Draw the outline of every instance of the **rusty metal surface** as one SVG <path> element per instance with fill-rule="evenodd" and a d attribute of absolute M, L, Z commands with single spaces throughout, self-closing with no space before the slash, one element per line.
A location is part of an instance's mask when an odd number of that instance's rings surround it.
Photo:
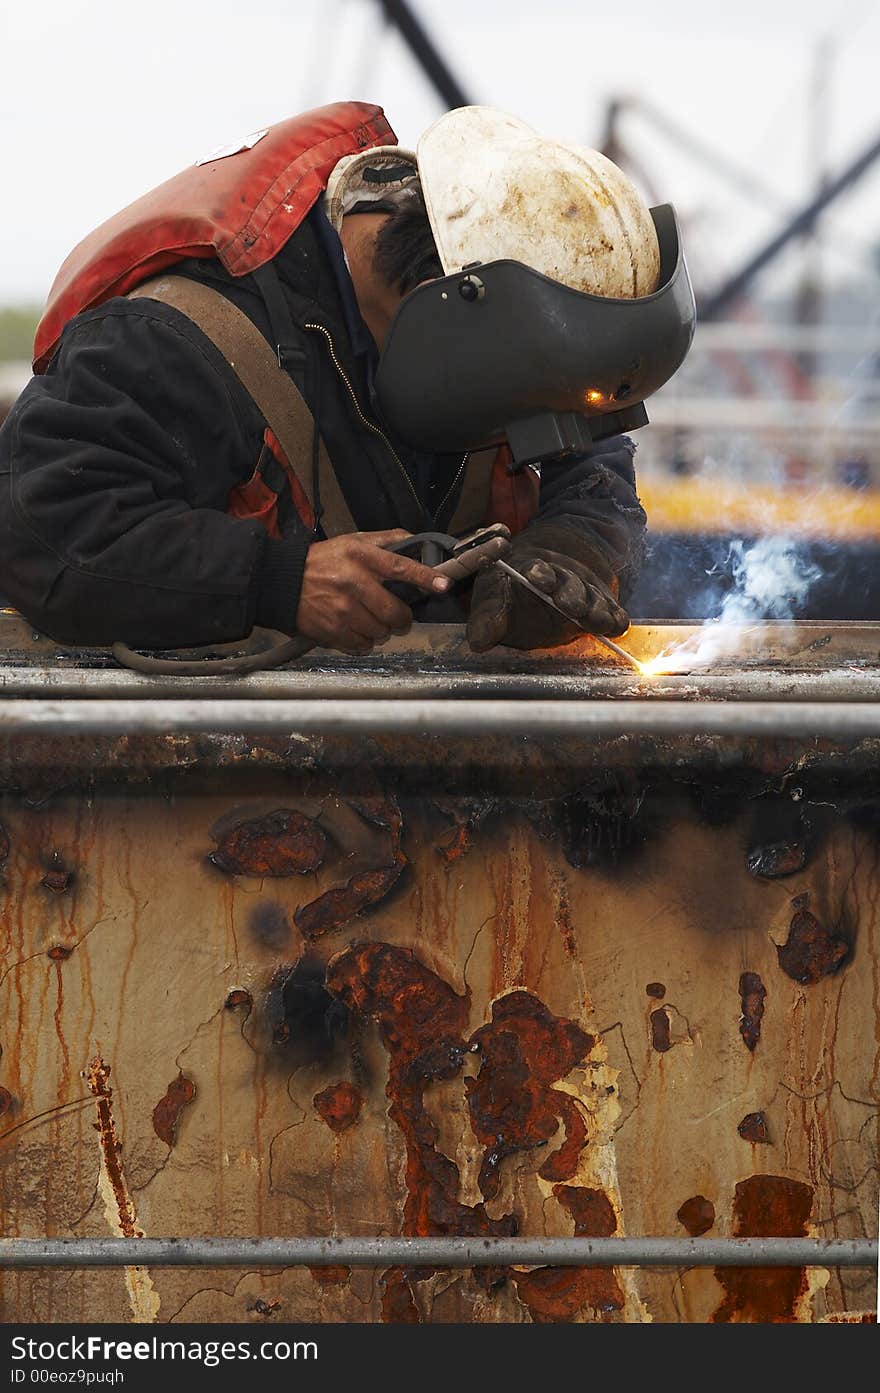
<path fill-rule="evenodd" d="M 876 697 L 878 626 L 796 625 L 766 632 L 738 671 L 656 682 L 646 695 L 583 643 L 547 654 L 468 655 L 461 632 L 427 625 L 395 650 L 358 663 L 321 654 L 310 667 L 213 686 L 164 689 L 148 708 L 141 679 L 109 669 L 106 653 L 67 653 L 0 617 L 0 1101 L 0 1234 L 12 1239 L 127 1240 L 136 1266 L 88 1269 L 15 1268 L 0 1274 L 0 1318 L 7 1320 L 310 1321 L 792 1321 L 873 1319 L 874 1278 L 843 1264 L 766 1269 L 684 1261 L 678 1270 L 512 1260 L 442 1270 L 390 1255 L 382 1270 L 317 1257 L 313 1266 L 151 1267 L 133 1255 L 160 1237 L 530 1240 L 872 1240 L 877 1238 L 880 1085 L 880 721 Z M 650 657 L 683 628 L 663 625 L 631 631 L 625 640 Z M 413 700 L 441 684 L 447 701 Z M 379 686 L 397 699 L 365 702 Z"/>
<path fill-rule="evenodd" d="M 87 785 L 48 765 L 31 785 L 7 766 L 0 803 L 0 947 L 0 1212 L 5 1236 L 37 1239 L 182 1236 L 555 1238 L 690 1237 L 876 1238 L 878 1209 L 880 800 L 875 773 L 795 760 L 788 766 L 700 766 L 567 768 L 548 748 L 544 782 L 529 765 L 498 787 L 452 764 L 452 754 L 397 776 L 390 740 L 383 763 L 337 761 L 336 740 L 283 759 L 253 744 L 227 745 L 228 765 L 214 769 L 194 736 L 185 763 L 92 768 Z M 509 1265 L 444 1272 L 393 1264 L 379 1272 L 343 1263 L 324 1268 L 12 1270 L 0 1278 L 4 1320 L 264 1320 L 267 1308 L 290 1320 L 569 1321 L 784 1321 L 852 1318 L 875 1310 L 872 1274 L 841 1267 L 653 1269 Z"/>
<path fill-rule="evenodd" d="M 688 689 L 713 691 L 713 683 L 749 676 L 756 691 L 762 681 L 807 674 L 837 674 L 840 683 L 880 676 L 880 624 L 851 622 L 821 623 L 810 621 L 724 627 L 729 651 L 720 653 L 709 667 L 693 669 L 686 683 L 676 677 L 634 683 L 631 670 L 586 634 L 562 647 L 524 652 L 499 646 L 481 655 L 470 650 L 463 625 L 416 624 L 410 632 L 376 648 L 366 658 L 354 658 L 317 647 L 299 661 L 275 672 L 228 678 L 150 680 L 117 666 L 108 648 L 67 648 L 35 633 L 16 612 L 0 610 L 0 691 L 11 692 L 26 686 L 30 692 L 66 690 L 81 695 L 90 687 L 102 693 L 193 693 L 296 696 L 317 679 L 337 693 L 352 689 L 374 690 L 379 683 L 415 692 L 420 678 L 464 690 L 478 683 L 507 684 L 511 692 L 522 679 L 564 679 L 603 694 L 636 692 L 649 697 Z M 634 658 L 644 662 L 713 630 L 686 623 L 667 621 L 633 625 L 620 642 Z M 243 644 L 226 644 L 199 651 L 223 656 L 242 651 Z M 283 636 L 267 631 L 256 631 L 254 643 L 266 645 Z"/>

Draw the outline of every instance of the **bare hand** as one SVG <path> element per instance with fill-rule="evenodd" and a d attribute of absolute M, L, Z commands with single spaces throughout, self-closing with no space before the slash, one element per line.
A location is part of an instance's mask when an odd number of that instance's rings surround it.
<path fill-rule="evenodd" d="M 453 582 L 411 558 L 382 549 L 412 535 L 400 528 L 383 531 L 353 533 L 312 544 L 308 551 L 297 615 L 297 632 L 322 645 L 355 654 L 365 654 L 392 635 L 408 633 L 413 620 L 410 607 L 384 587 L 387 580 L 411 584 L 428 593 L 443 593 Z"/>

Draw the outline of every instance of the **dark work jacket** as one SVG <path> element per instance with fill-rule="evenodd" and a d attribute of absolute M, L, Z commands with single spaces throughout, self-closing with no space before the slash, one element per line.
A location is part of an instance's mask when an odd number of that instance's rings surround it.
<path fill-rule="evenodd" d="M 185 315 L 156 301 L 116 298 L 72 320 L 45 375 L 31 379 L 0 431 L 0 594 L 42 632 L 63 643 L 108 644 L 118 639 L 150 648 L 238 640 L 256 624 L 293 633 L 308 546 L 322 534 L 307 531 L 288 500 L 282 511 L 281 538 L 270 537 L 258 522 L 226 515 L 229 492 L 252 476 L 263 445 L 265 422 L 223 357 Z M 412 531 L 448 525 L 460 489 L 461 457 L 434 456 L 428 469 L 399 442 L 384 439 L 369 397 L 364 362 L 351 346 L 336 272 L 309 217 L 274 260 L 294 325 L 293 353 L 286 364 L 314 414 L 357 525 L 363 531 L 402 525 Z M 620 438 L 576 460 L 544 466 L 540 514 L 588 532 L 626 588 L 641 548 L 645 517 L 636 497 L 631 444 Z M 232 278 L 216 260 L 191 260 L 172 270 L 207 282 L 233 300 L 274 344 L 263 297 L 251 277 Z M 308 461 L 291 461 L 298 472 L 310 468 Z"/>

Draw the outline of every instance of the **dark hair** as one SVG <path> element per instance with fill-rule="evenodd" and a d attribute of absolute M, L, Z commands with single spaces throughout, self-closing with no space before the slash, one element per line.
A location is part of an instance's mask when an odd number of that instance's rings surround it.
<path fill-rule="evenodd" d="M 424 200 L 420 191 L 414 191 L 394 209 L 377 234 L 373 262 L 374 268 L 390 287 L 404 295 L 423 281 L 444 276 L 429 222 Z"/>

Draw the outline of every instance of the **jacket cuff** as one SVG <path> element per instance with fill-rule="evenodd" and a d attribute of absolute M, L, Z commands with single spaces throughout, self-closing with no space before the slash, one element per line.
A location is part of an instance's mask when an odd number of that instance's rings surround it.
<path fill-rule="evenodd" d="M 296 620 L 306 560 L 311 540 L 307 538 L 287 539 L 267 538 L 256 580 L 256 598 L 254 621 L 257 626 L 278 630 L 289 635 L 296 634 Z"/>

